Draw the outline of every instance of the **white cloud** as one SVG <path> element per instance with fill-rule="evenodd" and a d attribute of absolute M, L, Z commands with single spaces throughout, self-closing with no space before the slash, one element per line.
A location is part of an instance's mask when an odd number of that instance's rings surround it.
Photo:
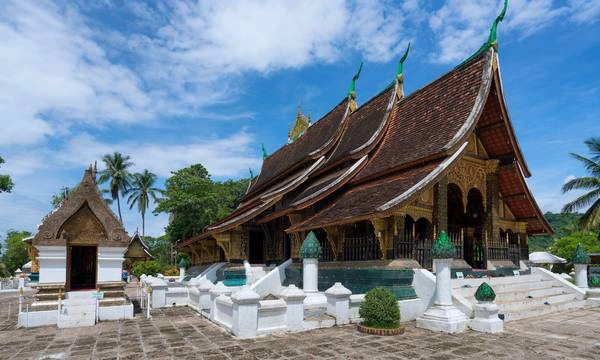
<path fill-rule="evenodd" d="M 56 128 L 68 129 L 71 122 L 76 121 L 96 125 L 111 121 L 132 122 L 148 118 L 150 99 L 143 89 L 137 76 L 129 68 L 109 62 L 102 48 L 90 39 L 91 31 L 73 9 L 46 2 L 11 1 L 3 3 L 3 10 L 0 14 L 0 37 L 2 41 L 2 52 L 0 58 L 0 117 L 3 123 L 3 130 L 0 134 L 0 145 L 32 143 L 57 132 Z M 49 118 L 55 118 L 58 122 L 50 123 Z"/>
<path fill-rule="evenodd" d="M 496 0 L 449 0 L 431 16 L 429 23 L 437 38 L 440 48 L 438 52 L 434 54 L 432 60 L 439 63 L 454 63 L 464 59 L 475 51 L 483 44 L 489 34 L 489 30 L 494 19 L 499 13 L 502 6 L 502 1 Z M 509 5 L 505 20 L 499 27 L 499 37 L 510 32 L 522 37 L 528 36 L 551 24 L 551 22 L 561 16 L 569 13 L 569 8 L 555 6 L 553 0 L 511 0 Z"/>
<path fill-rule="evenodd" d="M 594 0 L 569 0 L 569 6 L 571 10 L 571 20 L 579 24 L 591 24 L 596 22 L 600 17 L 600 1 Z"/>
<path fill-rule="evenodd" d="M 102 167 L 100 160 L 103 155 L 117 151 L 130 155 L 135 164 L 136 171 L 147 169 L 162 177 L 168 177 L 172 171 L 197 163 L 202 163 L 207 169 L 211 175 L 222 177 L 246 175 L 248 167 L 259 168 L 262 161 L 254 154 L 258 151 L 249 147 L 254 144 L 254 138 L 246 132 L 240 132 L 230 136 L 218 138 L 211 138 L 185 144 L 159 144 L 130 141 L 123 143 L 108 143 L 100 141 L 87 134 L 79 135 L 68 140 L 63 148 L 52 156 L 57 162 L 70 166 L 84 167 L 95 161 L 99 162 L 98 167 Z"/>

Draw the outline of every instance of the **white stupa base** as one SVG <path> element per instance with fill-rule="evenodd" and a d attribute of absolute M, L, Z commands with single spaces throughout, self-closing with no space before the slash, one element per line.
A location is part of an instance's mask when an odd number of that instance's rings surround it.
<path fill-rule="evenodd" d="M 481 302 L 473 305 L 474 315 L 474 319 L 470 320 L 469 327 L 475 331 L 491 333 L 497 333 L 503 331 L 503 321 L 498 317 L 498 313 L 499 309 L 497 305 L 491 302 Z"/>
<path fill-rule="evenodd" d="M 306 297 L 305 297 L 303 302 L 305 308 L 313 308 L 326 307 L 327 305 L 327 299 L 324 293 L 322 292 L 313 292 L 307 293 L 305 292 Z"/>
<path fill-rule="evenodd" d="M 416 319 L 416 327 L 427 329 L 435 332 L 458 333 L 465 331 L 469 323 L 469 319 L 459 310 L 453 305 L 434 305 L 427 310 L 424 314 Z"/>

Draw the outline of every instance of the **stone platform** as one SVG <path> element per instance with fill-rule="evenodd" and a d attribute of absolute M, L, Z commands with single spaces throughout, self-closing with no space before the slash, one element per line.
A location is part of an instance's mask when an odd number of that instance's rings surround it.
<path fill-rule="evenodd" d="M 146 320 L 138 314 L 133 320 L 101 322 L 96 326 L 76 329 L 58 329 L 54 326 L 30 329 L 16 329 L 16 316 L 7 316 L 7 303 L 16 304 L 17 297 L 0 296 L 0 319 L 3 326 L 0 330 L 0 359 L 66 358 L 71 359 L 304 359 L 326 358 L 347 359 L 561 359 L 569 358 L 596 359 L 600 351 L 600 344 L 596 335 L 600 332 L 600 308 L 589 309 L 553 314 L 543 317 L 506 323 L 505 332 L 498 334 L 486 334 L 470 331 L 457 335 L 434 333 L 416 328 L 413 322 L 405 324 L 406 330 L 405 335 L 381 337 L 359 333 L 353 325 L 275 336 L 268 336 L 252 340 L 239 340 L 232 337 L 200 316 L 192 310 L 184 307 L 153 311 L 152 320 Z"/>

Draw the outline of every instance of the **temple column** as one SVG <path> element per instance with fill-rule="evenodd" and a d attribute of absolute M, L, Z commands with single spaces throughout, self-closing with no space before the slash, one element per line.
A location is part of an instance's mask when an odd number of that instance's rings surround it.
<path fill-rule="evenodd" d="M 499 203 L 499 198 L 498 179 L 496 171 L 498 164 L 498 160 L 489 160 L 486 165 L 486 210 L 484 226 L 484 231 L 485 235 L 483 236 L 484 246 L 487 252 L 487 242 L 495 241 L 496 237 L 495 224 L 494 224 L 498 209 Z M 485 256 L 484 264 L 487 268 L 487 254 L 484 254 Z"/>
<path fill-rule="evenodd" d="M 394 227 L 393 248 L 394 258 L 401 258 L 403 254 L 398 254 L 398 247 L 395 242 L 397 238 L 401 241 L 404 241 L 405 224 L 406 214 L 399 214 L 394 216 Z"/>
<path fill-rule="evenodd" d="M 443 176 L 438 183 L 434 188 L 434 199 L 433 222 L 435 227 L 434 231 L 436 235 L 442 231 L 448 231 L 448 201 L 447 197 L 448 181 L 448 176 Z"/>
<path fill-rule="evenodd" d="M 393 258 L 393 250 L 392 241 L 390 241 L 390 237 L 389 224 L 388 218 L 380 218 L 376 219 L 372 219 L 371 222 L 374 228 L 374 231 L 379 243 L 382 256 L 383 259 L 389 259 Z"/>

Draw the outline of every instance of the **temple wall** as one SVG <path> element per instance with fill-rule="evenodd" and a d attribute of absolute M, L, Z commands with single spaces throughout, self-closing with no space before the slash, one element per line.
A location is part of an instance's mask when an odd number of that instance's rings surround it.
<path fill-rule="evenodd" d="M 127 248 L 111 247 L 97 247 L 97 257 L 98 261 L 97 268 L 97 283 L 106 282 L 120 282 L 122 279 L 122 267 L 124 259 L 124 255 Z"/>
<path fill-rule="evenodd" d="M 67 252 L 67 251 L 65 246 L 37 246 L 39 253 L 38 261 L 40 265 L 39 280 L 39 284 L 54 283 L 59 283 L 66 284 Z"/>

